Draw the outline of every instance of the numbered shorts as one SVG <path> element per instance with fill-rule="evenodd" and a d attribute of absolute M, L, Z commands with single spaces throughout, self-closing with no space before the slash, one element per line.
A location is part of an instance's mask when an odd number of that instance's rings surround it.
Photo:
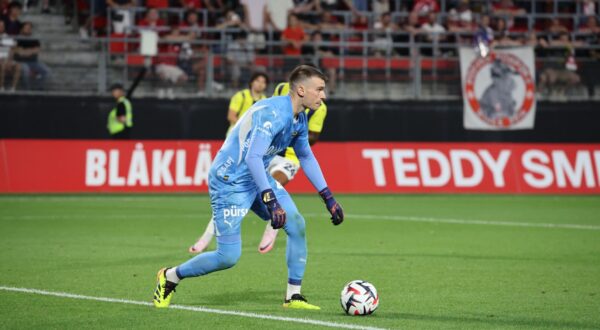
<path fill-rule="evenodd" d="M 277 155 L 276 155 L 270 163 L 267 169 L 272 176 L 274 172 L 277 171 L 284 173 L 290 182 L 292 180 L 300 168 L 300 165 L 295 163 L 287 158 Z"/>

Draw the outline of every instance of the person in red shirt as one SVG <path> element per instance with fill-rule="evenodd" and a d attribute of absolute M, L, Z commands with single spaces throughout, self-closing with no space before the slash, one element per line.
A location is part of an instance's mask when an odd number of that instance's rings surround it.
<path fill-rule="evenodd" d="M 283 53 L 286 55 L 297 56 L 301 55 L 302 46 L 305 40 L 305 33 L 296 15 L 290 14 L 288 18 L 288 27 L 284 30 L 282 34 L 281 39 L 284 43 Z"/>

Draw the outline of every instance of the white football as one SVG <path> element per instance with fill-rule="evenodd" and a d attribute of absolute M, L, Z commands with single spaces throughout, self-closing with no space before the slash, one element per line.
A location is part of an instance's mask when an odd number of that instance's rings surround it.
<path fill-rule="evenodd" d="M 368 315 L 373 313 L 377 308 L 379 304 L 379 297 L 376 289 L 373 284 L 362 280 L 354 280 L 345 285 L 341 293 L 341 305 L 346 314 L 351 315 Z"/>

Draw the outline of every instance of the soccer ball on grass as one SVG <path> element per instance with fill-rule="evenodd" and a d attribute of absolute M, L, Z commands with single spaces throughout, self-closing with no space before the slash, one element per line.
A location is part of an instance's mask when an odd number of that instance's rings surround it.
<path fill-rule="evenodd" d="M 379 297 L 376 289 L 373 284 L 362 280 L 354 280 L 345 285 L 341 293 L 341 305 L 346 314 L 351 315 L 368 315 L 373 313 L 377 308 L 379 304 Z"/>

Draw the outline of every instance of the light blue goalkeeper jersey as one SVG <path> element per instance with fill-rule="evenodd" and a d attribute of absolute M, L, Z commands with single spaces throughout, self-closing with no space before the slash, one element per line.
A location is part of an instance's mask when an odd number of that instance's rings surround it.
<path fill-rule="evenodd" d="M 287 146 L 292 146 L 297 154 L 306 175 L 318 191 L 326 187 L 324 178 L 311 150 L 308 140 L 307 118 L 305 112 L 300 112 L 295 118 L 292 109 L 291 98 L 289 95 L 269 98 L 256 103 L 238 120 L 214 159 L 210 172 L 211 179 L 216 179 L 226 186 L 232 185 L 231 190 L 253 189 L 257 187 L 259 192 L 271 188 L 268 182 L 266 169 L 270 161 L 278 154 L 286 150 Z"/>

